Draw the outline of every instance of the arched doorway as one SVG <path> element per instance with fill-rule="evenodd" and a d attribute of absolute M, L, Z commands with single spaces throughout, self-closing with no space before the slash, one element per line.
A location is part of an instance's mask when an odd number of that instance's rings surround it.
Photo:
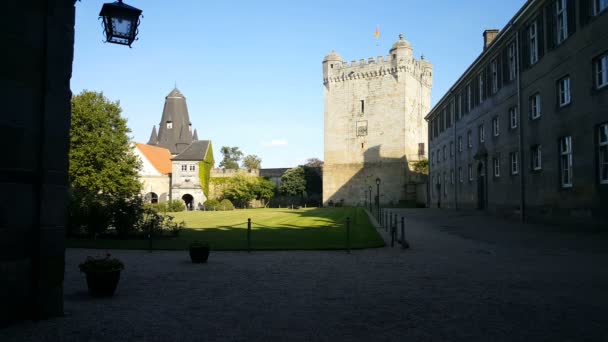
<path fill-rule="evenodd" d="M 192 210 L 194 209 L 193 202 L 193 196 L 189 194 L 186 194 L 182 196 L 182 200 L 184 201 L 187 210 Z"/>
<path fill-rule="evenodd" d="M 157 194 L 153 192 L 148 192 L 144 197 L 144 202 L 146 203 L 157 204 L 158 202 L 158 196 Z"/>

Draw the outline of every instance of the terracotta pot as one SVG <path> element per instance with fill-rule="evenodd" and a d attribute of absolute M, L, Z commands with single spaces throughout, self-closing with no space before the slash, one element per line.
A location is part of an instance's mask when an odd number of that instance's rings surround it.
<path fill-rule="evenodd" d="M 112 271 L 85 271 L 86 275 L 89 294 L 94 297 L 108 297 L 113 296 L 120 278 L 121 270 L 114 270 Z"/>

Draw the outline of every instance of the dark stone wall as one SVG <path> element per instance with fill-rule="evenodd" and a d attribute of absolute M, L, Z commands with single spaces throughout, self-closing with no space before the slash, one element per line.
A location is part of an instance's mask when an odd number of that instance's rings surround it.
<path fill-rule="evenodd" d="M 5 14 L 0 24 L 3 46 L 0 67 L 0 144 L 5 147 L 0 164 L 0 263 L 0 325 L 23 319 L 35 319 L 63 314 L 64 241 L 67 212 L 68 160 L 71 92 L 70 87 L 74 41 L 74 0 L 36 0 L 24 1 L 10 0 L 3 4 Z"/>

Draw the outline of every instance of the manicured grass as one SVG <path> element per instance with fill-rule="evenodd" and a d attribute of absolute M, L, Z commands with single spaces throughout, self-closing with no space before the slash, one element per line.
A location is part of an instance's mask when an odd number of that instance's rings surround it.
<path fill-rule="evenodd" d="M 187 249 L 190 242 L 197 240 L 208 241 L 213 250 L 247 250 L 247 219 L 252 218 L 251 246 L 255 250 L 293 250 L 344 249 L 346 242 L 346 218 L 351 217 L 351 248 L 384 247 L 384 242 L 369 221 L 366 213 L 360 208 L 310 208 L 296 210 L 284 209 L 254 209 L 219 212 L 205 212 L 195 211 L 191 212 L 169 213 L 178 221 L 185 221 L 187 229 L 183 230 L 177 238 L 166 238 L 152 241 L 152 249 L 163 249 L 176 250 Z M 119 249 L 149 249 L 148 240 L 72 240 L 67 241 L 68 247 Z"/>

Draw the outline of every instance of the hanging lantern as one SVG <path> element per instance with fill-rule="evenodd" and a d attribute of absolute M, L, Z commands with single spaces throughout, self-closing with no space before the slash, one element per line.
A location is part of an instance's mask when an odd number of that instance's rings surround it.
<path fill-rule="evenodd" d="M 113 3 L 105 3 L 102 8 L 99 15 L 103 22 L 105 37 L 107 42 L 124 45 L 131 47 L 132 43 L 137 40 L 138 28 L 140 22 L 141 10 L 123 3 L 122 0 L 119 0 Z"/>

